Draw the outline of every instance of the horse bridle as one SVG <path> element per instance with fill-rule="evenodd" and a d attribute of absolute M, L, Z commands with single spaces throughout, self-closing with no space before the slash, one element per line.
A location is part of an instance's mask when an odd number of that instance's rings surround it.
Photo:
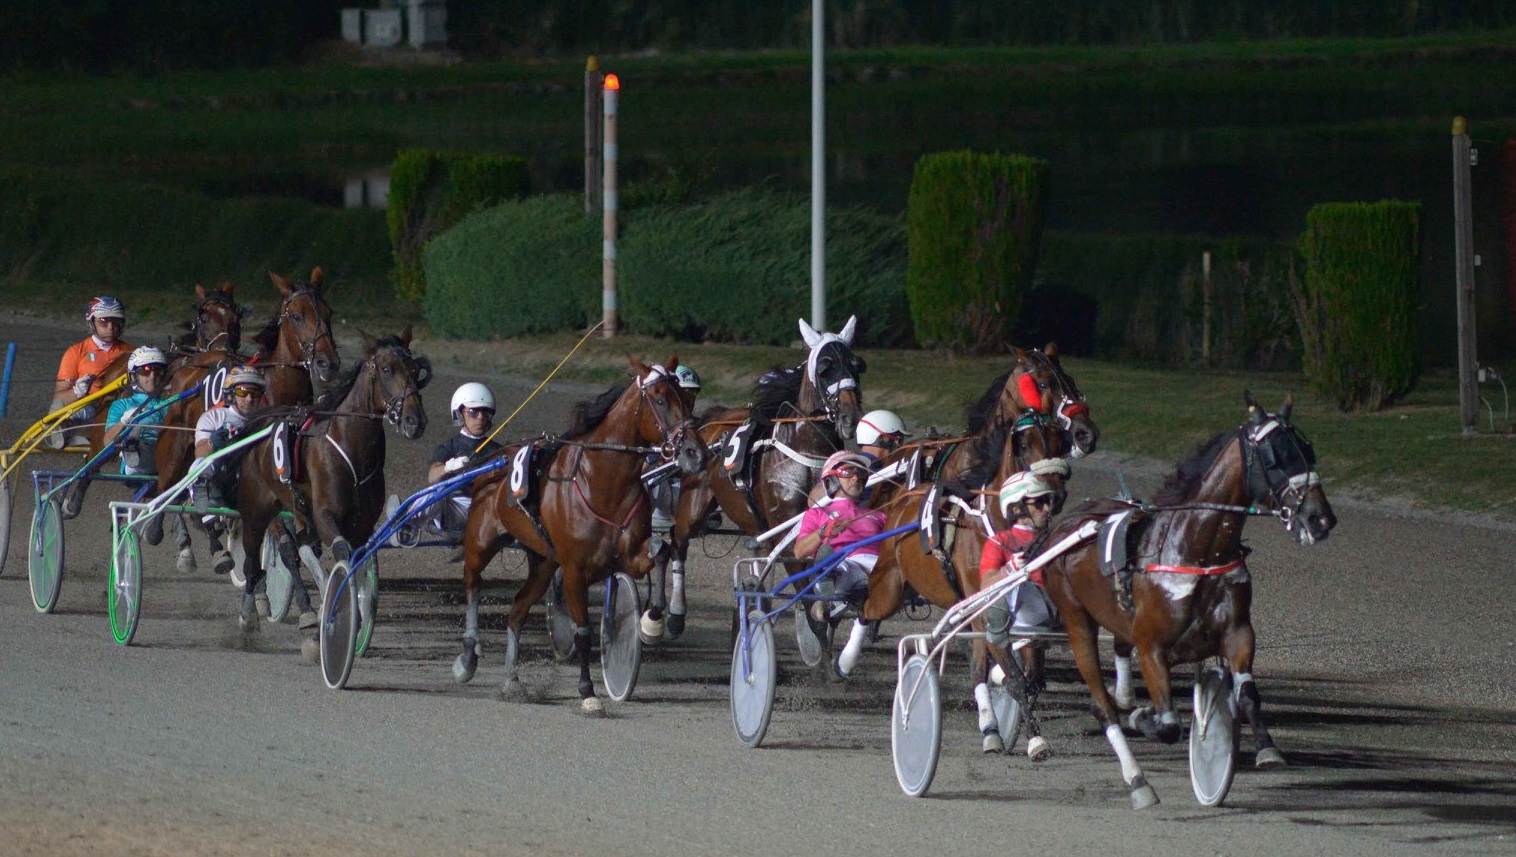
<path fill-rule="evenodd" d="M 859 388 L 859 376 L 862 371 L 863 360 L 852 354 L 848 344 L 838 338 L 830 338 L 816 345 L 806 361 L 805 378 L 817 393 L 827 420 L 835 424 L 840 414 L 840 397 L 844 390 Z M 826 380 L 818 368 L 822 353 L 829 348 L 835 348 L 842 352 L 837 362 L 839 377 L 834 381 L 822 385 Z"/>
<path fill-rule="evenodd" d="M 194 306 L 196 314 L 190 325 L 198 347 L 202 352 L 212 350 L 215 342 L 222 337 L 228 338 L 226 352 L 234 354 L 240 347 L 240 321 L 246 313 L 246 309 L 239 306 L 222 292 L 210 292 L 206 297 Z M 209 339 L 205 338 L 206 308 L 213 305 L 224 305 L 230 307 L 235 314 L 239 324 L 238 336 L 234 338 L 229 330 L 224 330 Z"/>
<path fill-rule="evenodd" d="M 656 364 L 650 367 L 646 377 L 638 378 L 637 383 L 640 398 L 638 408 L 639 414 L 644 403 L 650 409 L 663 437 L 663 442 L 656 450 L 664 461 L 673 461 L 677 456 L 678 448 L 683 439 L 685 433 L 693 424 L 693 420 L 688 418 L 671 427 L 670 421 L 650 398 L 649 389 L 661 381 L 667 381 L 675 387 L 676 396 L 678 392 L 677 379 L 661 365 Z"/>
<path fill-rule="evenodd" d="M 1312 445 L 1295 427 L 1279 416 L 1265 414 L 1261 420 L 1251 422 L 1239 428 L 1244 449 L 1250 497 L 1257 498 L 1266 495 L 1271 498 L 1274 511 L 1287 530 L 1292 530 L 1294 521 L 1304 506 L 1311 487 L 1320 483 L 1320 478 L 1314 467 L 1315 456 Z M 1281 439 L 1287 443 L 1285 458 L 1281 461 L 1276 448 Z M 1298 473 L 1288 473 L 1297 462 L 1303 466 Z M 1281 478 L 1273 478 L 1274 473 L 1279 473 Z"/>
<path fill-rule="evenodd" d="M 316 349 L 320 341 L 324 338 L 330 341 L 335 354 L 337 347 L 329 322 L 321 318 L 316 302 L 320 299 L 319 293 L 308 287 L 303 287 L 294 291 L 283 299 L 278 320 L 281 327 L 287 322 L 293 323 L 289 310 L 290 305 L 299 297 L 305 296 L 311 301 L 312 311 L 322 329 L 307 342 L 296 338 L 302 360 L 294 365 L 310 371 Z"/>
<path fill-rule="evenodd" d="M 431 381 L 432 371 L 430 362 L 425 358 L 413 357 L 407 348 L 397 345 L 388 345 L 378 350 L 366 361 L 364 370 L 371 373 L 370 389 L 375 399 L 380 399 L 384 401 L 383 420 L 399 429 L 405 400 L 414 395 L 419 396 L 420 392 Z M 379 378 L 378 356 L 382 350 L 394 350 L 400 352 L 403 363 L 416 365 L 415 373 L 409 372 L 409 365 L 406 366 L 406 388 L 399 394 L 384 400 L 378 386 Z"/>
<path fill-rule="evenodd" d="M 1052 377 L 1052 382 L 1058 401 L 1053 408 L 1053 415 L 1062 431 L 1068 433 L 1072 431 L 1073 419 L 1077 416 L 1089 414 L 1089 409 L 1085 397 L 1061 367 L 1039 349 L 1030 349 L 1027 353 L 1040 365 L 1047 368 Z M 1076 444 L 1071 444 L 1072 455 L 1077 458 L 1083 455 Z"/>

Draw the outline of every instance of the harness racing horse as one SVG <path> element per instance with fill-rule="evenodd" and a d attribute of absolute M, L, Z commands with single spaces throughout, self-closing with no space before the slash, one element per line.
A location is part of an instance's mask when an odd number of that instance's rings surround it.
<path fill-rule="evenodd" d="M 301 428 L 288 457 L 280 456 L 280 435 L 251 447 L 240 463 L 238 502 L 246 560 L 246 579 L 239 623 L 245 631 L 257 625 L 255 589 L 264 577 L 260 548 L 268 527 L 282 510 L 292 511 L 304 531 L 313 530 L 338 562 L 349 558 L 352 544 L 365 542 L 373 532 L 385 499 L 385 423 L 392 424 L 405 439 L 417 439 L 427 424 L 421 394 L 432 374 L 428 361 L 410 355 L 411 327 L 407 327 L 400 335 L 376 340 L 364 333 L 365 352 L 348 377 L 323 395 Z M 244 433 L 256 432 L 260 423 L 288 416 L 289 409 L 280 409 L 250 418 Z M 302 613 L 311 609 L 304 585 L 293 588 Z M 284 563 L 297 578 L 299 563 L 284 555 Z M 282 479 L 277 464 L 288 461 L 288 471 Z"/>
<path fill-rule="evenodd" d="M 170 341 L 168 375 L 170 383 L 163 396 L 170 397 L 186 389 L 190 385 L 174 386 L 173 379 L 191 355 L 212 350 L 235 351 L 241 335 L 241 320 L 247 309 L 237 305 L 232 298 L 233 286 L 224 282 L 218 289 L 207 291 L 200 283 L 195 286 L 197 301 L 192 307 L 195 316 L 182 326 L 192 335 L 182 340 L 177 338 Z M 87 477 L 81 477 L 66 491 L 61 512 L 64 519 L 73 519 L 81 510 L 90 481 Z M 90 448 L 86 459 L 92 459 L 104 448 L 105 416 L 115 397 L 108 397 L 95 405 L 99 418 L 89 432 Z M 117 357 L 102 371 L 99 382 L 103 387 L 115 381 L 127 371 L 128 352 Z M 175 432 L 163 432 L 161 436 L 173 436 Z M 130 395 L 131 391 L 124 391 L 121 395 Z"/>
<path fill-rule="evenodd" d="M 659 552 L 657 581 L 642 629 L 645 639 L 658 637 L 660 627 L 670 640 L 682 635 L 685 615 L 684 568 L 691 539 L 702 534 L 711 513 L 716 506 L 739 528 L 753 537 L 803 512 L 824 460 L 852 437 L 863 414 L 860 380 L 867 364 L 851 350 L 857 319 L 851 316 L 839 333 L 819 333 L 803 320 L 797 324 L 809 350 L 805 363 L 793 369 L 770 371 L 755 384 L 753 405 L 742 409 L 712 407 L 703 414 L 699 429 L 700 441 L 710 447 L 725 443 L 727 454 L 713 459 L 703 471 L 683 479 L 668 552 Z M 672 587 L 667 587 L 666 571 L 672 569 Z M 668 622 L 662 621 L 665 604 Z"/>
<path fill-rule="evenodd" d="M 520 631 L 528 611 L 544 594 L 557 568 L 562 566 L 564 606 L 574 627 L 574 648 L 579 660 L 581 707 L 588 714 L 602 711 L 590 677 L 589 587 L 621 570 L 641 579 L 653 565 L 646 546 L 650 531 L 650 504 L 640 479 L 645 455 L 656 450 L 687 474 L 700 470 L 707 456 L 673 373 L 679 361 L 676 354 L 665 366 L 649 366 L 628 357 L 635 381 L 609 389 L 595 400 L 577 405 L 568 434 L 544 446 L 533 443 L 511 445 L 498 454 L 522 461 L 530 454 L 529 469 L 504 478 L 476 480 L 464 537 L 464 585 L 468 598 L 463 650 L 453 665 L 455 681 L 471 681 L 478 664 L 480 574 L 493 557 L 512 540 L 528 554 L 528 578 L 514 597 L 508 625 L 503 696 L 512 697 L 522 692 L 517 670 Z"/>
<path fill-rule="evenodd" d="M 307 285 L 294 285 L 275 272 L 269 275 L 282 300 L 279 308 L 255 338 L 260 349 L 251 364 L 262 369 L 267 382 L 262 404 L 274 407 L 308 406 L 313 400 L 313 379 L 331 380 L 341 367 L 331 327 L 331 311 L 322 291 L 323 273 L 320 267 L 314 269 Z M 194 427 L 205 410 L 222 404 L 224 374 L 244 361 L 236 350 L 240 342 L 240 324 L 235 334 L 210 339 L 202 352 L 181 359 L 170 376 L 170 397 L 203 383 L 204 395 L 187 398 L 166 411 L 163 424 L 177 428 L 161 433 L 156 453 L 158 479 L 157 490 L 160 494 L 182 479 L 194 461 Z M 186 573 L 196 568 L 188 527 L 178 531 L 179 571 Z M 150 544 L 158 544 L 162 537 L 162 520 L 154 519 L 147 523 L 143 537 Z M 220 534 L 210 532 L 213 552 L 221 549 Z M 195 330 L 211 332 L 211 325 L 197 321 Z M 222 287 L 227 298 L 231 295 L 229 283 Z"/>
<path fill-rule="evenodd" d="M 1099 626 L 1134 648 L 1153 705 L 1133 712 L 1128 725 L 1165 744 L 1177 741 L 1182 731 L 1171 701 L 1170 667 L 1220 657 L 1231 681 L 1231 701 L 1252 725 L 1260 768 L 1285 764 L 1265 727 L 1260 698 L 1251 674 L 1255 639 L 1250 616 L 1251 586 L 1241 534 L 1248 515 L 1273 514 L 1301 544 L 1310 545 L 1325 539 L 1337 522 L 1315 469 L 1314 450 L 1290 421 L 1293 400 L 1288 398 L 1275 416 L 1267 413 L 1246 393 L 1247 419 L 1238 429 L 1215 436 L 1181 464 L 1148 505 L 1118 500 L 1089 501 L 1076 508 L 1055 527 L 1048 540 L 1052 544 L 1088 523 L 1127 512 L 1134 519 L 1124 539 L 1103 533 L 1051 560 L 1044 568 L 1047 590 L 1062 616 L 1080 674 L 1093 697 L 1096 713 L 1119 760 L 1136 809 L 1159 802 L 1125 741 L 1115 703 L 1102 682 L 1096 636 Z M 1120 568 L 1108 577 L 1097 543 L 1120 542 L 1131 555 L 1137 574 Z"/>

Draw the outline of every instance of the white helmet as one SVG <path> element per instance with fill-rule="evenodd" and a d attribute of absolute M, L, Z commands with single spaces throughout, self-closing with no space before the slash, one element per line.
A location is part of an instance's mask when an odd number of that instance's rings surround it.
<path fill-rule="evenodd" d="M 889 410 L 875 410 L 866 414 L 860 419 L 856 429 L 856 440 L 861 445 L 878 445 L 883 446 L 897 444 L 908 435 L 900 417 Z M 880 443 L 881 436 L 894 436 L 886 439 L 887 443 Z"/>
<path fill-rule="evenodd" d="M 835 476 L 838 469 L 845 466 L 850 466 L 858 468 L 866 473 L 871 469 L 872 464 L 866 456 L 844 450 L 832 454 L 823 465 L 822 472 L 823 477 Z"/>
<path fill-rule="evenodd" d="M 147 365 L 161 365 L 166 367 L 168 360 L 161 350 L 152 346 L 140 346 L 131 353 L 127 362 L 127 369 L 129 373 L 134 373 L 141 367 Z"/>
<path fill-rule="evenodd" d="M 701 382 L 698 373 L 690 367 L 682 364 L 677 366 L 674 372 L 676 378 L 679 386 L 683 389 L 695 390 L 697 391 L 701 389 Z"/>
<path fill-rule="evenodd" d="M 1026 499 L 1055 494 L 1055 489 L 1039 476 L 1029 471 L 1020 471 L 1008 477 L 1001 486 L 997 495 L 1002 515 L 1008 515 L 1010 506 Z"/>
<path fill-rule="evenodd" d="M 485 408 L 494 410 L 496 406 L 493 394 L 487 386 L 478 382 L 469 382 L 460 386 L 453 394 L 450 405 L 450 412 L 455 425 L 463 425 L 462 409 L 466 407 Z"/>

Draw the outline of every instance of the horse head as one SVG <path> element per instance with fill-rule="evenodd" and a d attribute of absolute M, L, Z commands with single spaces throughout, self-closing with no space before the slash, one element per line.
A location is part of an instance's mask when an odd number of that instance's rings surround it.
<path fill-rule="evenodd" d="M 799 320 L 799 330 L 809 351 L 799 401 L 800 408 L 808 413 L 823 411 L 836 428 L 838 435 L 844 439 L 851 439 L 863 414 L 859 378 L 866 369 L 866 361 L 853 353 L 851 346 L 856 327 L 857 317 L 852 315 L 839 334 L 817 332 L 803 319 Z"/>
<path fill-rule="evenodd" d="M 298 357 L 299 363 L 308 370 L 315 385 L 321 388 L 333 382 L 341 367 L 331 327 L 331 310 L 322 293 L 324 275 L 321 267 L 313 270 L 308 284 L 297 285 L 271 271 L 270 277 L 281 295 L 282 302 L 277 321 L 280 350 Z"/>
<path fill-rule="evenodd" d="M 1248 418 L 1241 430 L 1245 455 L 1249 494 L 1256 501 L 1266 501 L 1279 515 L 1284 526 L 1301 544 L 1310 545 L 1325 539 L 1337 522 L 1315 468 L 1316 458 L 1311 442 L 1290 422 L 1294 397 L 1289 396 L 1276 414 L 1269 414 L 1245 391 Z"/>
<path fill-rule="evenodd" d="M 375 413 L 382 413 L 385 420 L 395 426 L 405 439 L 416 439 L 422 435 L 426 426 L 426 417 L 420 392 L 429 382 L 432 372 L 429 361 L 411 356 L 409 349 L 413 329 L 408 325 L 398 336 L 376 339 L 359 330 L 365 344 L 364 367 L 370 377 L 370 393 Z"/>
<path fill-rule="evenodd" d="M 222 351 L 234 355 L 240 348 L 240 339 L 242 331 L 242 320 L 249 310 L 246 306 L 238 305 L 233 298 L 233 283 L 223 282 L 220 286 L 210 290 L 198 283 L 194 286 L 198 302 L 191 307 L 195 314 L 189 326 L 194 338 L 194 346 L 202 351 Z"/>
<path fill-rule="evenodd" d="M 678 357 L 675 353 L 666 364 L 649 366 L 629 356 L 629 364 L 636 378 L 634 385 L 639 396 L 636 420 L 639 438 L 645 443 L 658 446 L 664 459 L 677 461 L 682 472 L 687 475 L 701 471 L 707 462 L 707 448 L 700 440 L 691 406 L 678 383 L 674 371 L 678 366 Z"/>
<path fill-rule="evenodd" d="M 1062 367 L 1056 342 L 1049 342 L 1043 351 L 1032 350 L 1028 355 L 1046 369 L 1046 381 L 1052 394 L 1051 412 L 1061 428 L 1069 437 L 1071 445 L 1070 456 L 1076 458 L 1094 452 L 1099 438 L 1099 430 L 1092 418 L 1085 398 L 1071 377 Z"/>
<path fill-rule="evenodd" d="M 1066 483 L 1071 471 L 1065 459 L 1069 451 L 1069 445 L 1064 434 L 1051 419 L 1034 409 L 1029 409 L 1010 426 L 1011 435 L 1007 443 L 996 484 L 1018 471 L 1031 471 L 1054 488 L 1053 515 L 1061 512 L 1067 496 Z"/>

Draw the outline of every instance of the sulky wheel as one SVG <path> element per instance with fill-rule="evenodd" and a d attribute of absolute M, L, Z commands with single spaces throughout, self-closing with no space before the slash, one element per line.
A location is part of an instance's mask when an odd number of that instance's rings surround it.
<path fill-rule="evenodd" d="M 1200 804 L 1210 807 L 1219 806 L 1228 793 L 1234 777 L 1237 751 L 1238 729 L 1232 708 L 1230 675 L 1216 667 L 1198 669 L 1193 691 L 1193 714 L 1189 739 L 1189 762 L 1193 791 Z"/>
<path fill-rule="evenodd" d="M 0 573 L 3 573 L 8 553 L 11 527 L 12 505 L 15 477 L 0 479 Z"/>
<path fill-rule="evenodd" d="M 348 578 L 349 567 L 345 560 L 336 563 L 329 578 L 328 597 L 323 604 L 319 626 L 319 658 L 324 681 L 329 689 L 344 689 L 351 673 L 357 648 L 358 614 L 355 580 Z"/>
<path fill-rule="evenodd" d="M 261 564 L 265 571 L 265 591 L 269 604 L 269 621 L 276 623 L 283 621 L 288 613 L 292 600 L 294 585 L 300 585 L 292 570 L 287 567 L 277 548 L 277 542 L 273 533 L 269 531 L 263 538 L 261 550 Z"/>
<path fill-rule="evenodd" d="M 115 642 L 123 647 L 130 644 L 137 630 L 140 613 L 142 590 L 142 562 L 138 536 L 134 529 L 127 527 L 119 531 L 119 540 L 112 555 L 110 591 L 108 601 L 110 623 Z"/>
<path fill-rule="evenodd" d="M 377 552 L 371 554 L 351 584 L 357 586 L 356 597 L 358 602 L 359 626 L 357 645 L 357 655 L 361 657 L 367 654 L 372 636 L 377 609 L 379 585 L 377 562 Z"/>
<path fill-rule="evenodd" d="M 602 620 L 600 652 L 604 683 L 608 694 L 613 700 L 622 701 L 628 698 L 636 685 L 642 657 L 642 646 L 638 631 L 641 610 L 636 585 L 628 575 L 618 572 L 606 582 Z"/>
<path fill-rule="evenodd" d="M 57 498 L 39 502 L 35 507 L 31 535 L 28 545 L 28 569 L 32 599 L 38 612 L 49 613 L 55 608 L 60 591 L 64 552 L 63 524 L 60 505 Z"/>
<path fill-rule="evenodd" d="M 762 611 L 750 612 L 746 650 L 740 631 L 733 652 L 730 685 L 730 706 L 735 733 L 738 741 L 743 747 L 754 748 L 761 743 L 771 719 L 775 695 L 777 665 L 772 624 L 766 620 Z"/>
<path fill-rule="evenodd" d="M 918 797 L 924 795 L 933 780 L 940 753 L 942 720 L 939 678 L 930 661 L 924 655 L 916 654 L 907 659 L 898 679 L 891 710 L 891 736 L 892 754 L 897 781 L 907 796 Z"/>
<path fill-rule="evenodd" d="M 558 569 L 546 594 L 546 614 L 552 649 L 555 657 L 559 661 L 567 661 L 574 655 L 574 625 L 566 609 L 563 592 L 563 571 Z"/>

